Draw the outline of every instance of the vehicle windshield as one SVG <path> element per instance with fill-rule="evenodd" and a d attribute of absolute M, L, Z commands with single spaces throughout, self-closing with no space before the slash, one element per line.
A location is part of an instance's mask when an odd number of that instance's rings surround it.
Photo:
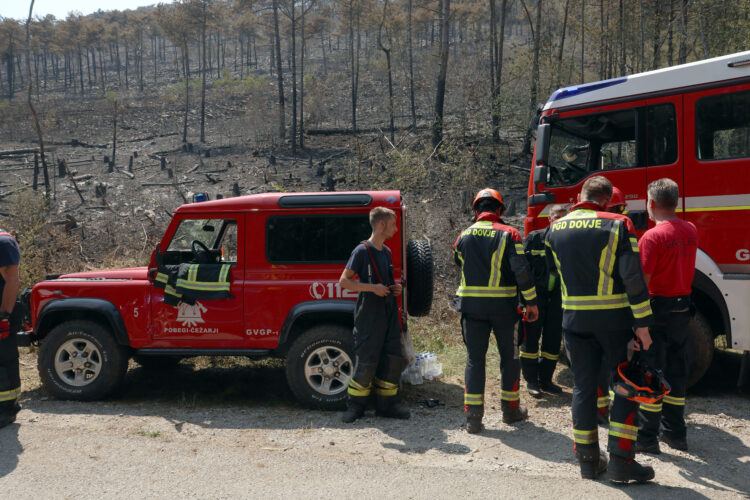
<path fill-rule="evenodd" d="M 548 159 L 549 169 L 548 185 L 553 186 L 573 185 L 593 171 L 635 167 L 639 164 L 636 146 L 636 111 L 632 109 L 619 111 L 554 120 L 551 125 L 550 147 Z"/>

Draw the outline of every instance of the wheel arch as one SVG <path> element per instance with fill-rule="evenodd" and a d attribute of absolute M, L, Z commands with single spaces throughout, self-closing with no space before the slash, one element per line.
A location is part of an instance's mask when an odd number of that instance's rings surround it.
<path fill-rule="evenodd" d="M 318 300 L 299 303 L 292 308 L 286 318 L 279 334 L 279 343 L 275 354 L 282 354 L 286 352 L 294 341 L 302 332 L 315 325 L 324 323 L 341 325 L 350 329 L 353 327 L 353 318 L 356 302 L 348 300 Z"/>
<path fill-rule="evenodd" d="M 727 305 L 721 292 L 717 286 L 706 274 L 701 271 L 696 269 L 693 281 L 693 289 L 691 297 L 697 309 L 701 311 L 708 322 L 714 335 L 726 334 L 728 345 L 731 345 L 731 324 Z"/>
<path fill-rule="evenodd" d="M 87 320 L 99 323 L 109 328 L 118 344 L 129 347 L 130 345 L 124 321 L 118 309 L 112 302 L 98 298 L 64 298 L 51 301 L 45 305 L 38 317 L 34 332 L 36 339 L 41 340 L 56 326 L 64 321 L 75 320 Z"/>

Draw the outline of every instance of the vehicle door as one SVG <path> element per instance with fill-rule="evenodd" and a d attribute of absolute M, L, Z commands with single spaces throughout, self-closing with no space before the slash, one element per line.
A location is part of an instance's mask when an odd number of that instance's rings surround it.
<path fill-rule="evenodd" d="M 201 261 L 206 263 L 206 257 L 198 254 L 208 254 L 209 270 L 220 269 L 222 264 L 230 265 L 229 276 L 231 285 L 229 298 L 209 300 L 181 301 L 175 306 L 164 302 L 165 290 L 155 286 L 151 286 L 152 302 L 152 338 L 169 342 L 162 347 L 173 347 L 190 342 L 200 341 L 199 347 L 236 347 L 234 343 L 240 343 L 244 340 L 243 329 L 244 299 L 243 289 L 244 251 L 243 239 L 244 214 L 184 214 L 172 235 L 166 235 L 162 245 L 165 249 L 162 258 L 164 266 L 175 266 L 181 264 L 193 264 Z"/>
<path fill-rule="evenodd" d="M 750 274 L 750 235 L 748 219 L 750 215 L 750 135 L 750 83 L 735 85 L 698 91 L 684 95 L 686 133 L 685 138 L 685 169 L 683 190 L 685 218 L 697 225 L 699 236 L 699 247 L 716 262 L 723 273 Z"/>
<path fill-rule="evenodd" d="M 647 184 L 665 177 L 674 180 L 680 188 L 681 199 L 678 205 L 679 212 L 683 209 L 683 200 L 682 196 L 684 183 L 683 173 L 685 140 L 682 135 L 684 125 L 683 120 L 683 95 L 672 95 L 648 100 L 645 112 L 646 138 Z M 653 228 L 654 222 L 649 220 L 647 225 Z M 639 202 L 639 209 L 646 210 L 644 201 L 642 209 Z"/>
<path fill-rule="evenodd" d="M 646 229 L 647 221 L 645 214 L 646 183 L 647 177 L 645 165 L 644 128 L 641 124 L 644 111 L 638 108 L 644 104 L 640 103 L 624 103 L 559 113 L 559 117 L 551 122 L 549 157 L 549 174 L 546 186 L 555 193 L 556 203 L 575 204 L 585 179 L 598 175 L 604 175 L 625 195 L 636 229 Z"/>

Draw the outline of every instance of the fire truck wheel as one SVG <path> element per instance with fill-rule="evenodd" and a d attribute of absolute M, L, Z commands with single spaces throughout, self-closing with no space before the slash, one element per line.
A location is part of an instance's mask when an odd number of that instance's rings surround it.
<path fill-rule="evenodd" d="M 425 316 L 430 312 L 433 296 L 433 261 L 430 243 L 425 240 L 413 240 L 408 242 L 406 251 L 407 265 L 407 281 L 406 285 L 407 303 L 408 314 L 412 316 Z"/>
<path fill-rule="evenodd" d="M 123 381 L 127 370 L 128 356 L 124 348 L 117 343 L 110 331 L 99 323 L 82 320 L 74 320 L 62 323 L 52 329 L 42 342 L 38 358 L 38 368 L 42 382 L 46 390 L 53 396 L 60 399 L 77 400 L 97 400 L 105 397 L 114 391 Z"/>
<path fill-rule="evenodd" d="M 349 380 L 355 368 L 351 329 L 335 324 L 326 324 L 313 327 L 302 333 L 293 343 L 288 353 L 286 368 L 287 381 L 296 398 L 305 406 L 318 409 L 336 410 L 345 408 Z"/>
<path fill-rule="evenodd" d="M 143 368 L 149 370 L 160 371 L 174 369 L 178 364 L 181 359 L 180 357 L 170 356 L 149 356 L 137 355 L 132 358 Z"/>
<path fill-rule="evenodd" d="M 714 349 L 714 336 L 707 320 L 700 312 L 697 312 L 689 324 L 692 331 L 693 343 L 688 347 L 689 361 L 689 373 L 687 385 L 691 387 L 703 377 L 710 366 L 713 359 Z"/>

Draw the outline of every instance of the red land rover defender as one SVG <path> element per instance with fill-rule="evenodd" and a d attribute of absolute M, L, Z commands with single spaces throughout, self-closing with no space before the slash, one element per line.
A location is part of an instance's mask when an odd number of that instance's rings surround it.
<path fill-rule="evenodd" d="M 293 392 L 304 405 L 321 408 L 338 408 L 345 399 L 348 382 L 355 368 L 352 352 L 352 325 L 356 293 L 341 289 L 337 281 L 354 246 L 371 234 L 367 213 L 375 206 L 384 206 L 395 210 L 400 231 L 385 243 L 392 249 L 395 279 L 407 285 L 399 305 L 404 329 L 408 315 L 427 315 L 432 301 L 432 256 L 428 241 L 406 241 L 405 210 L 400 191 L 323 193 L 263 194 L 189 204 L 177 209 L 148 267 L 64 274 L 34 285 L 28 304 L 33 328 L 31 340 L 39 343 L 38 367 L 45 389 L 57 398 L 85 400 L 104 398 L 124 381 L 130 356 L 145 366 L 156 363 L 175 364 L 181 357 L 226 355 L 259 358 L 270 356 L 287 358 L 286 376 Z"/>

